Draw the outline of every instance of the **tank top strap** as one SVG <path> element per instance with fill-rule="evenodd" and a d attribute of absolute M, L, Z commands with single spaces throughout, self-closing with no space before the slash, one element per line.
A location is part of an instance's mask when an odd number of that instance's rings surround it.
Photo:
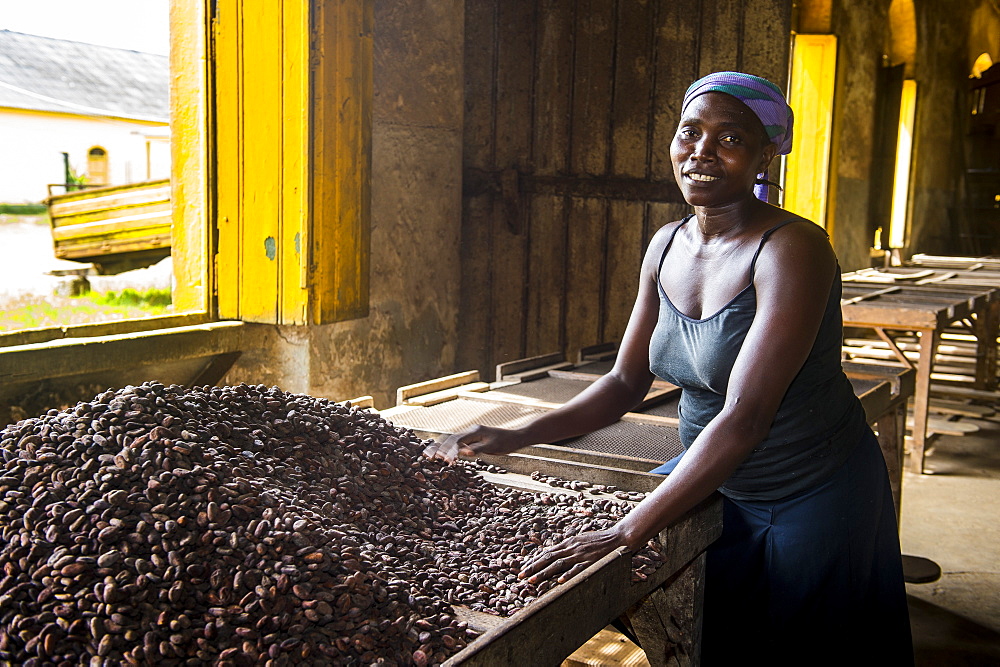
<path fill-rule="evenodd" d="M 659 276 L 667 253 L 678 231 L 694 214 L 688 214 L 677 224 L 666 243 L 659 262 L 656 275 Z"/>
<path fill-rule="evenodd" d="M 768 239 L 774 232 L 788 224 L 797 220 L 793 218 L 782 222 L 765 231 L 762 235 L 757 249 L 752 259 L 750 266 L 750 270 L 751 282 L 755 273 L 755 265 L 758 257 L 764 245 Z"/>

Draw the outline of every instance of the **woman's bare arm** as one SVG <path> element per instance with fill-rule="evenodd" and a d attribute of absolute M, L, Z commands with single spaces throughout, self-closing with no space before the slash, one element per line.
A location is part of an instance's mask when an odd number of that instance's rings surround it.
<path fill-rule="evenodd" d="M 560 575 L 562 581 L 619 545 L 634 550 L 718 489 L 767 433 L 786 390 L 807 358 L 819 329 L 836 269 L 836 259 L 821 229 L 796 223 L 773 234 L 758 259 L 754 282 L 757 294 L 757 313 L 730 377 L 726 403 L 719 415 L 702 431 L 673 472 L 650 495 L 612 529 L 579 535 L 546 552 L 526 567 L 522 575 L 544 579 Z"/>

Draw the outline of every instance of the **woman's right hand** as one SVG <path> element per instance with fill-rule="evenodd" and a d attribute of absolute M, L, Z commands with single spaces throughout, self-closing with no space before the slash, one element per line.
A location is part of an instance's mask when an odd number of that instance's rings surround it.
<path fill-rule="evenodd" d="M 475 425 L 457 433 L 448 436 L 442 441 L 435 441 L 424 450 L 423 454 L 428 457 L 441 459 L 450 463 L 455 461 L 459 455 L 472 457 L 479 453 L 494 454 L 504 454 L 512 452 L 532 444 L 526 440 L 521 431 L 480 425 Z"/>

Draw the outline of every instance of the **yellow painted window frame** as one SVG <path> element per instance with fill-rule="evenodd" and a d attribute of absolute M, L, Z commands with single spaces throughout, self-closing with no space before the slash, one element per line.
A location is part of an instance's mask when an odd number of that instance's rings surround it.
<path fill-rule="evenodd" d="M 217 0 L 212 18 L 213 104 L 215 214 L 218 220 L 215 274 L 219 317 L 280 324 L 321 324 L 368 315 L 369 289 L 372 71 L 372 0 L 355 0 L 333 3 L 304 0 Z"/>
<path fill-rule="evenodd" d="M 829 170 L 832 141 L 834 87 L 837 59 L 837 39 L 834 35 L 796 34 L 793 39 L 789 102 L 795 114 L 795 128 L 791 153 L 786 157 L 783 183 L 784 189 L 784 208 L 813 221 L 822 227 L 827 228 L 830 179 Z"/>

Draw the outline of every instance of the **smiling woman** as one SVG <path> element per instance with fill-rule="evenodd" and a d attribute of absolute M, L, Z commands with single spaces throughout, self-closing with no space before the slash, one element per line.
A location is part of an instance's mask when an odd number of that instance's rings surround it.
<path fill-rule="evenodd" d="M 611 529 L 580 534 L 540 553 L 521 572 L 532 580 L 567 579 L 622 545 L 633 551 L 718 489 L 724 498 L 723 536 L 707 550 L 702 664 L 839 664 L 849 656 L 836 650 L 848 635 L 894 665 L 913 663 L 895 514 L 884 459 L 841 364 L 842 325 L 838 263 L 825 232 L 814 223 L 769 204 L 761 185 L 773 156 L 789 151 L 793 116 L 779 89 L 763 79 L 738 72 L 721 72 L 701 79 L 688 88 L 671 151 L 674 175 L 694 214 L 664 226 L 652 239 L 643 262 L 638 295 L 613 369 L 568 403 L 515 430 L 476 426 L 451 436 L 427 454 L 441 457 L 510 452 L 532 444 L 557 442 L 605 427 L 639 404 L 656 376 L 681 387 L 679 436 L 686 452 L 652 471 L 668 476 L 643 502 Z"/>

